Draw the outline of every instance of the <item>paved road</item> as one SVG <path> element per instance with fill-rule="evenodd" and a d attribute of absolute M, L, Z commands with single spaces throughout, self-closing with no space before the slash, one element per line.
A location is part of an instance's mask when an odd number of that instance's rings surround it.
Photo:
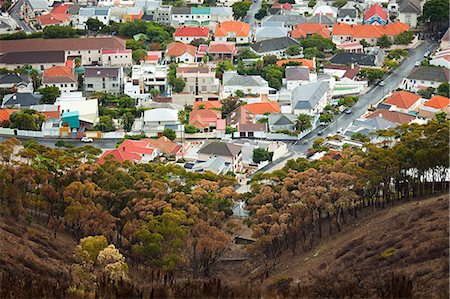
<path fill-rule="evenodd" d="M 255 0 L 252 4 L 246 16 L 247 17 L 244 17 L 242 21 L 247 23 L 250 24 L 252 29 L 255 27 L 256 23 L 255 15 L 259 10 L 260 9 L 262 4 L 262 0 Z"/>
<path fill-rule="evenodd" d="M 333 135 L 337 134 L 337 130 L 341 128 L 344 129 L 348 128 L 354 120 L 359 118 L 366 113 L 368 106 L 377 104 L 388 94 L 397 88 L 401 82 L 412 70 L 416 61 L 424 59 L 424 53 L 434 49 L 439 45 L 435 42 L 424 42 L 416 48 L 410 51 L 410 57 L 405 60 L 398 68 L 384 79 L 385 86 L 376 86 L 360 97 L 359 101 L 352 107 L 352 114 L 342 114 L 326 127 L 318 127 L 302 139 L 290 145 L 289 150 L 294 153 L 292 157 L 274 164 L 271 167 L 264 170 L 266 172 L 271 172 L 283 168 L 286 163 L 289 159 L 295 159 L 299 157 L 304 157 L 307 150 L 312 147 L 312 143 L 319 137 L 317 133 L 323 129 L 323 136 Z"/>
<path fill-rule="evenodd" d="M 103 150 L 113 149 L 116 148 L 116 144 L 119 139 L 102 139 L 96 140 L 92 143 L 84 143 L 77 139 L 61 139 L 76 146 L 77 147 L 87 145 L 91 145 L 99 148 Z M 16 138 L 22 142 L 25 142 L 31 140 L 36 140 L 40 144 L 50 147 L 56 147 L 55 142 L 59 139 L 45 138 L 24 137 L 20 136 L 14 136 Z M 3 141 L 7 139 L 13 137 L 11 136 L 0 136 L 0 141 Z"/>
<path fill-rule="evenodd" d="M 16 22 L 24 31 L 24 32 L 28 34 L 37 31 L 32 28 L 24 21 L 20 19 L 19 13 L 20 9 L 24 2 L 24 0 L 19 0 L 10 8 L 9 13 L 11 16 Z"/>

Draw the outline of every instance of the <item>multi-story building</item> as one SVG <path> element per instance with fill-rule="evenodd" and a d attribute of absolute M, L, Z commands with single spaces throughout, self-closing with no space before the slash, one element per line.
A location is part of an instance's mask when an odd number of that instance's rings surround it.
<path fill-rule="evenodd" d="M 196 64 L 192 65 L 180 65 L 177 69 L 177 76 L 183 79 L 186 84 L 183 90 L 186 93 L 190 93 L 195 95 L 204 94 L 216 94 L 219 92 L 220 82 L 215 76 L 215 72 L 212 72 L 210 67 L 207 65 L 199 65 Z"/>
<path fill-rule="evenodd" d="M 157 89 L 160 94 L 166 94 L 168 85 L 167 78 L 167 66 L 163 65 L 151 64 L 146 64 L 142 65 L 133 65 L 131 77 L 126 77 L 124 81 L 124 93 L 134 98 L 139 99 L 146 99 L 150 97 L 150 91 L 153 89 Z"/>
<path fill-rule="evenodd" d="M 121 67 L 85 67 L 84 86 L 84 90 L 89 93 L 96 92 L 102 92 L 116 94 L 121 94 L 122 76 L 122 72 L 123 72 Z"/>
<path fill-rule="evenodd" d="M 117 49 L 113 50 L 102 50 L 102 65 L 105 66 L 129 66 L 133 64 L 132 55 L 132 50 L 128 49 L 122 50 Z"/>
<path fill-rule="evenodd" d="M 82 29 L 86 29 L 86 23 L 88 19 L 96 19 L 101 22 L 105 25 L 109 25 L 110 17 L 110 8 L 108 7 L 83 7 L 85 8 L 80 8 L 77 21 L 76 28 Z"/>

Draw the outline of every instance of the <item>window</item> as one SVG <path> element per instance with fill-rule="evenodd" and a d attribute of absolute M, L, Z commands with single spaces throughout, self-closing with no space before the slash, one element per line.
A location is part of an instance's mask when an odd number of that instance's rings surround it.
<path fill-rule="evenodd" d="M 93 88 L 93 84 L 87 84 L 88 89 L 89 88 Z"/>

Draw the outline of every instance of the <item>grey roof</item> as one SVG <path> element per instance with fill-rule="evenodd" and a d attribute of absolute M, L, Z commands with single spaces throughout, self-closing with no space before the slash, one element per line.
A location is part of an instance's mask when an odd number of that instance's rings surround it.
<path fill-rule="evenodd" d="M 80 8 L 79 13 L 80 16 L 104 16 L 108 15 L 110 8 L 108 7 L 87 7 L 83 8 Z"/>
<path fill-rule="evenodd" d="M 230 7 L 211 7 L 210 9 L 210 13 L 211 15 L 226 16 L 232 15 L 232 8 Z"/>
<path fill-rule="evenodd" d="M 41 64 L 48 63 L 65 63 L 65 51 L 38 51 L 36 52 L 15 52 L 5 53 L 0 56 L 0 63 L 9 64 L 34 64 L 43 63 Z"/>
<path fill-rule="evenodd" d="M 358 53 L 342 52 L 337 52 L 330 60 L 331 63 L 336 64 L 345 65 L 356 64 L 364 66 L 376 66 L 376 55 Z"/>
<path fill-rule="evenodd" d="M 351 9 L 347 8 L 340 8 L 337 15 L 338 18 L 342 18 L 348 16 L 352 18 L 356 18 L 357 16 L 357 12 L 356 8 Z"/>
<path fill-rule="evenodd" d="M 331 16 L 325 15 L 313 15 L 315 16 L 308 17 L 306 21 L 308 23 L 317 23 L 324 24 L 328 26 L 330 26 L 336 23 L 336 18 Z"/>
<path fill-rule="evenodd" d="M 47 1 L 43 0 L 28 0 L 29 5 L 35 10 L 47 10 L 48 8 L 48 6 Z"/>
<path fill-rule="evenodd" d="M 77 82 L 77 78 L 74 76 L 59 76 L 57 77 L 44 77 L 42 78 L 42 82 L 45 84 L 52 84 L 69 83 L 75 83 Z"/>
<path fill-rule="evenodd" d="M 172 15 L 177 14 L 191 14 L 191 8 L 189 7 L 173 7 L 172 10 Z"/>
<path fill-rule="evenodd" d="M 270 114 L 268 117 L 268 121 L 270 126 L 274 126 L 272 125 L 278 126 L 282 126 L 291 125 L 295 124 L 296 118 L 297 117 L 293 114 Z"/>
<path fill-rule="evenodd" d="M 253 132 L 266 131 L 267 129 L 267 127 L 265 123 L 258 123 L 254 124 L 251 123 L 247 124 L 239 124 L 239 132 Z"/>
<path fill-rule="evenodd" d="M 0 76 L 0 84 L 12 84 L 25 83 L 29 83 L 29 77 L 25 75 L 11 74 L 5 74 Z"/>
<path fill-rule="evenodd" d="M 309 80 L 309 71 L 308 67 L 296 66 L 292 66 L 294 67 L 287 67 L 285 72 L 286 76 L 286 80 Z"/>
<path fill-rule="evenodd" d="M 215 157 L 204 162 L 196 163 L 191 167 L 192 170 L 197 172 L 206 171 L 210 171 L 217 174 L 222 174 L 226 172 L 230 167 L 230 163 L 227 163 L 223 158 L 219 157 Z"/>
<path fill-rule="evenodd" d="M 14 94 L 9 94 L 4 96 L 3 101 L 3 106 L 10 107 L 18 106 L 22 108 L 25 107 L 29 107 L 33 105 L 38 105 L 42 96 L 41 94 L 27 93 L 16 93 Z"/>
<path fill-rule="evenodd" d="M 107 77 L 118 77 L 119 75 L 119 68 L 117 67 L 86 67 L 85 70 L 85 77 L 96 77 L 100 78 Z"/>
<path fill-rule="evenodd" d="M 279 38 L 276 38 L 262 41 L 251 44 L 250 46 L 255 52 L 260 53 L 273 52 L 271 51 L 283 50 L 289 47 L 290 46 L 295 45 L 300 46 L 299 42 L 289 37 L 283 37 Z"/>
<path fill-rule="evenodd" d="M 241 151 L 242 147 L 234 144 L 222 142 L 218 142 L 214 141 L 204 145 L 198 152 L 200 154 L 205 154 L 212 155 L 210 154 L 221 156 L 233 157 L 237 155 Z"/>
<path fill-rule="evenodd" d="M 329 89 L 330 85 L 329 81 L 319 81 L 309 84 L 301 85 L 295 88 L 292 92 L 292 96 L 291 96 L 293 104 L 294 109 L 313 109 L 318 105 L 319 101 L 323 96 Z"/>
<path fill-rule="evenodd" d="M 420 67 L 415 67 L 411 73 L 407 76 L 408 79 L 423 80 L 437 82 L 448 82 L 449 80 L 449 70 L 445 68 L 434 66 L 418 66 Z"/>
<path fill-rule="evenodd" d="M 283 27 L 269 26 L 265 26 L 263 27 L 258 27 L 255 34 L 256 38 L 262 38 L 260 37 L 269 38 L 277 38 L 284 37 L 288 36 L 288 29 Z"/>
<path fill-rule="evenodd" d="M 240 75 L 235 72 L 231 71 L 233 72 L 225 72 L 223 78 L 223 85 L 226 86 L 260 86 L 264 85 L 265 81 L 262 77 L 258 76 L 248 76 Z"/>
<path fill-rule="evenodd" d="M 265 17 L 262 22 L 263 26 L 265 22 L 275 22 L 273 21 L 279 22 L 283 22 L 285 26 L 294 26 L 296 25 L 305 23 L 306 21 L 305 17 L 301 15 L 274 15 L 266 17 Z"/>
<path fill-rule="evenodd" d="M 345 135 L 349 137 L 356 133 L 361 133 L 369 136 L 370 133 L 395 127 L 398 126 L 392 122 L 381 117 L 377 116 L 377 117 L 370 119 L 359 119 L 355 120 L 351 126 L 346 131 Z"/>
<path fill-rule="evenodd" d="M 420 13 L 421 9 L 421 5 L 419 0 L 404 0 L 399 3 L 399 12 L 404 13 Z"/>

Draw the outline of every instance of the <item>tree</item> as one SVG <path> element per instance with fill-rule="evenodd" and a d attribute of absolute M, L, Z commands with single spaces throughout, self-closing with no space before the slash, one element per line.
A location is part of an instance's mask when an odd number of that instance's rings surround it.
<path fill-rule="evenodd" d="M 381 70 L 373 69 L 366 68 L 359 71 L 359 76 L 365 78 L 371 83 L 375 82 L 376 80 L 380 80 L 383 78 L 384 74 L 385 73 Z"/>
<path fill-rule="evenodd" d="M 408 45 L 414 38 L 414 34 L 411 32 L 413 31 L 404 31 L 398 35 L 394 37 L 394 43 L 397 44 L 404 45 Z"/>
<path fill-rule="evenodd" d="M 368 42 L 364 39 L 363 38 L 360 42 L 361 45 L 365 48 L 370 46 Z"/>
<path fill-rule="evenodd" d="M 223 61 L 218 62 L 216 66 L 216 78 L 218 78 L 222 81 L 223 73 L 226 71 L 235 69 L 234 65 L 231 61 L 227 60 L 223 60 Z"/>
<path fill-rule="evenodd" d="M 128 39 L 130 40 L 126 40 L 126 48 L 129 49 L 133 50 L 144 49 L 145 47 L 143 42 L 139 40 L 137 41 L 133 39 Z"/>
<path fill-rule="evenodd" d="M 237 20 L 244 18 L 247 14 L 248 10 L 249 10 L 252 3 L 253 2 L 245 0 L 243 1 L 234 3 L 232 6 L 233 14 L 234 18 Z"/>
<path fill-rule="evenodd" d="M 46 26 L 43 31 L 43 37 L 46 38 L 50 39 L 59 38 L 71 38 L 76 37 L 77 33 L 75 29 L 74 29 L 70 26 L 65 26 L 54 25 L 50 26 Z"/>
<path fill-rule="evenodd" d="M 309 37 L 304 39 L 301 41 L 301 45 L 304 49 L 304 50 L 308 48 L 314 48 L 322 52 L 331 51 L 335 49 L 336 47 L 335 45 L 330 38 L 325 38 L 317 34 L 314 34 Z"/>
<path fill-rule="evenodd" d="M 361 143 L 369 142 L 370 140 L 370 138 L 366 135 L 362 133 L 357 132 L 357 133 L 352 134 L 351 136 L 351 140 L 358 141 L 363 142 Z"/>
<path fill-rule="evenodd" d="M 432 97 L 436 90 L 436 89 L 432 87 L 427 87 L 429 88 L 419 90 L 418 93 L 422 98 L 429 99 Z"/>
<path fill-rule="evenodd" d="M 392 44 L 391 40 L 390 39 L 387 35 L 382 35 L 381 37 L 377 39 L 377 46 L 380 46 L 382 48 L 387 48 L 391 46 Z"/>
<path fill-rule="evenodd" d="M 147 56 L 147 51 L 143 49 L 135 49 L 137 50 L 132 50 L 132 59 L 136 62 L 138 62 L 142 60 L 145 60 Z"/>
<path fill-rule="evenodd" d="M 115 131 L 115 129 L 116 129 L 111 115 L 105 115 L 99 117 L 99 122 L 96 126 L 97 129 L 103 132 L 108 132 Z"/>
<path fill-rule="evenodd" d="M 226 126 L 226 128 L 225 133 L 227 134 L 231 134 L 235 132 L 237 132 L 237 128 L 229 126 Z"/>
<path fill-rule="evenodd" d="M 245 103 L 238 98 L 239 97 L 233 97 L 231 96 L 220 101 L 222 105 L 222 115 L 224 118 L 228 116 L 229 114 L 230 113 L 240 106 L 244 104 Z"/>
<path fill-rule="evenodd" d="M 17 112 L 13 112 L 10 116 L 11 126 L 12 128 L 16 128 L 21 130 L 25 130 L 40 131 L 42 124 L 45 120 L 44 114 L 39 113 L 34 110 L 28 109 L 24 109 Z"/>
<path fill-rule="evenodd" d="M 56 98 L 60 96 L 60 91 L 58 87 L 52 86 L 47 86 L 39 89 L 38 90 L 39 93 L 42 94 L 41 103 L 44 104 L 53 104 L 56 100 Z"/>
<path fill-rule="evenodd" d="M 449 97 L 449 83 L 445 82 L 447 83 L 443 83 L 438 86 L 437 90 L 437 94 L 445 97 Z"/>
<path fill-rule="evenodd" d="M 313 8 L 316 4 L 316 0 L 310 0 L 308 3 L 308 7 Z"/>
<path fill-rule="evenodd" d="M 176 133 L 173 129 L 167 128 L 163 130 L 163 136 L 167 137 L 168 139 L 172 140 L 176 139 Z"/>
<path fill-rule="evenodd" d="M 291 46 L 289 46 L 286 50 L 286 55 L 291 56 L 296 56 L 301 54 L 301 50 L 299 46 L 293 45 Z"/>
<path fill-rule="evenodd" d="M 305 131 L 311 128 L 312 128 L 312 118 L 311 116 L 307 114 L 302 113 L 297 116 L 296 124 L 295 125 L 297 130 L 301 132 Z"/>
<path fill-rule="evenodd" d="M 333 119 L 333 115 L 329 113 L 322 113 L 319 118 L 319 121 L 324 123 L 328 123 L 332 121 Z"/>
<path fill-rule="evenodd" d="M 345 6 L 345 3 L 346 5 L 348 1 L 346 0 L 335 0 L 334 2 L 333 0 L 332 6 L 340 8 L 344 6 Z"/>
<path fill-rule="evenodd" d="M 419 19 L 424 23 L 430 26 L 433 31 L 444 30 L 448 27 L 449 13 L 450 0 L 430 0 L 426 1 L 423 7 L 423 11 L 421 16 Z"/>
<path fill-rule="evenodd" d="M 150 93 L 153 99 L 158 97 L 160 94 L 160 90 L 156 88 L 152 88 L 150 91 Z"/>
<path fill-rule="evenodd" d="M 184 80 L 181 78 L 176 77 L 172 82 L 174 92 L 178 93 L 182 92 L 186 84 Z"/>
<path fill-rule="evenodd" d="M 199 129 L 192 125 L 185 125 L 185 133 L 190 134 L 198 133 L 199 131 Z"/>
<path fill-rule="evenodd" d="M 102 28 L 104 24 L 102 22 L 95 18 L 90 18 L 86 21 L 86 25 L 89 31 L 97 32 Z"/>
<path fill-rule="evenodd" d="M 269 152 L 269 151 L 263 148 L 255 148 L 253 151 L 253 156 L 252 160 L 256 163 L 258 164 L 263 161 L 272 161 L 273 153 L 274 152 Z"/>
<path fill-rule="evenodd" d="M 440 124 L 445 124 L 445 123 L 447 119 L 447 115 L 444 111 L 440 112 L 435 114 L 437 122 Z"/>
<path fill-rule="evenodd" d="M 30 72 L 30 77 L 32 80 L 33 85 L 33 89 L 36 90 L 38 89 L 41 83 L 41 79 L 37 70 L 33 69 Z"/>

